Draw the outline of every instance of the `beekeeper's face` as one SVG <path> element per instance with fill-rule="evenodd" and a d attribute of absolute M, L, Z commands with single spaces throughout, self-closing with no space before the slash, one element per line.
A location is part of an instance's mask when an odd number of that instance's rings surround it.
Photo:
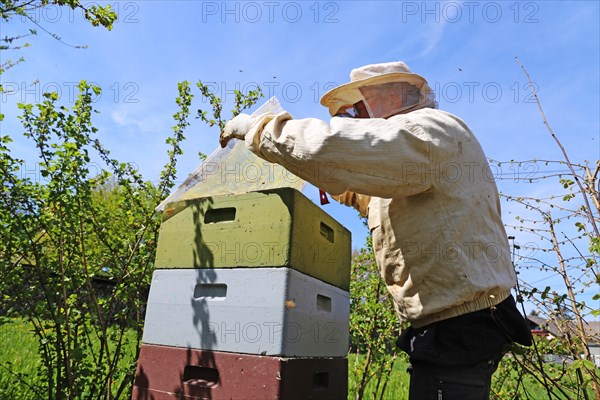
<path fill-rule="evenodd" d="M 346 106 L 339 109 L 335 116 L 339 117 L 352 118 L 369 118 L 370 116 L 363 100 L 355 104 Z"/>
<path fill-rule="evenodd" d="M 385 118 L 389 116 L 402 107 L 402 100 L 400 97 L 390 93 L 369 97 L 365 97 L 365 104 L 369 114 L 371 118 Z"/>
<path fill-rule="evenodd" d="M 396 92 L 385 85 L 377 85 L 375 86 L 369 86 L 360 89 L 364 97 L 365 105 L 371 118 L 387 118 L 395 113 L 403 107 L 403 102 L 401 93 Z"/>

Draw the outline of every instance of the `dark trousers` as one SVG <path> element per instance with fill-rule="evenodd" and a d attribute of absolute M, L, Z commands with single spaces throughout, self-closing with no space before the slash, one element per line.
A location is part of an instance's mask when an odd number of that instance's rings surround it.
<path fill-rule="evenodd" d="M 496 306 L 440 321 L 418 329 L 409 328 L 402 332 L 397 343 L 402 350 L 409 354 L 411 365 L 410 392 L 409 400 L 489 400 L 491 379 L 509 343 L 515 342 L 525 346 L 531 346 L 531 334 L 525 320 L 518 311 L 513 296 L 509 297 Z"/>
<path fill-rule="evenodd" d="M 490 395 L 491 378 L 498 366 L 501 355 L 494 360 L 489 360 L 468 366 L 454 366 L 438 365 L 421 361 L 412 361 L 409 369 L 410 375 L 410 381 L 409 400 L 488 400 Z"/>

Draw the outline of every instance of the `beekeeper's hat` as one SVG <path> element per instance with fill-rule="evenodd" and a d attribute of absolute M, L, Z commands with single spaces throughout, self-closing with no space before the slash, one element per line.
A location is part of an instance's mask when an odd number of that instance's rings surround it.
<path fill-rule="evenodd" d="M 323 95 L 320 101 L 322 105 L 328 108 L 331 116 L 336 115 L 340 109 L 350 106 L 365 100 L 361 88 L 369 87 L 394 82 L 403 82 L 408 83 L 417 87 L 421 95 L 419 101 L 404 108 L 404 112 L 407 108 L 414 109 L 426 107 L 435 107 L 435 102 L 434 95 L 427 82 L 423 77 L 417 74 L 413 73 L 405 63 L 401 61 L 375 64 L 363 66 L 352 70 L 350 74 L 350 82 L 337 87 L 329 91 Z"/>

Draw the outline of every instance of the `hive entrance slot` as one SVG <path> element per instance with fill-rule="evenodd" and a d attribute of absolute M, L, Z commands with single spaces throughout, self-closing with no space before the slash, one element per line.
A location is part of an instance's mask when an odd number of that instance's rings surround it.
<path fill-rule="evenodd" d="M 196 366 L 191 366 L 189 365 L 185 367 L 183 377 L 183 382 L 188 385 L 200 386 L 207 387 L 213 387 L 217 385 L 219 380 L 219 373 L 217 369 L 213 368 Z"/>
<path fill-rule="evenodd" d="M 317 308 L 322 311 L 331 312 L 331 298 L 323 295 L 318 294 L 317 297 Z"/>
<path fill-rule="evenodd" d="M 328 389 L 329 385 L 329 373 L 327 372 L 315 372 L 313 378 L 313 388 L 316 390 L 323 390 Z"/>
<path fill-rule="evenodd" d="M 227 222 L 235 220 L 236 212 L 236 208 L 232 207 L 225 208 L 221 208 L 211 209 L 207 210 L 204 219 L 205 224 L 216 223 Z"/>
<path fill-rule="evenodd" d="M 225 299 L 227 292 L 227 285 L 219 283 L 200 283 L 195 285 L 193 299 L 214 298 L 220 298 Z"/>
<path fill-rule="evenodd" d="M 326 239 L 333 244 L 334 240 L 334 230 L 322 221 L 320 224 L 320 234 Z"/>

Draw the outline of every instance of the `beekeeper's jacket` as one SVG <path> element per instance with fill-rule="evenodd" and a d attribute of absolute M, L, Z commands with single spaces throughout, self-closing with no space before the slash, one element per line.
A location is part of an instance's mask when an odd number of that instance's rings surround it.
<path fill-rule="evenodd" d="M 271 162 L 280 164 L 293 173 L 333 195 L 345 204 L 353 205 L 368 216 L 368 225 L 373 235 L 373 243 L 378 266 L 392 296 L 400 319 L 418 327 L 437 321 L 493 306 L 506 299 L 517 280 L 511 261 L 507 236 L 502 222 L 497 188 L 482 148 L 466 124 L 456 116 L 440 110 L 426 108 L 385 119 L 353 119 L 333 117 L 329 125 L 318 119 L 294 119 L 286 112 L 262 116 L 255 121 L 245 138 L 246 144 L 255 154 Z"/>

